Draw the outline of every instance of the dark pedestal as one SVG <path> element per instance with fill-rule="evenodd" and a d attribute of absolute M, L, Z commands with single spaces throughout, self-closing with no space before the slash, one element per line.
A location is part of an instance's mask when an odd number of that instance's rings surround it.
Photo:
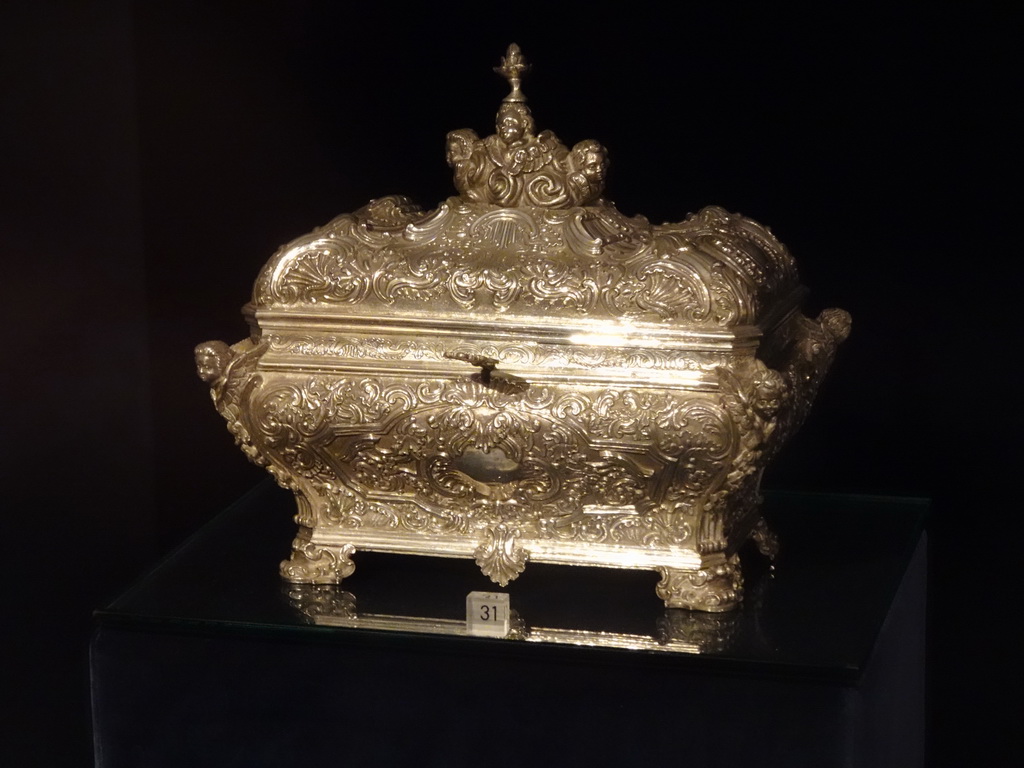
<path fill-rule="evenodd" d="M 275 564 L 287 555 L 293 532 L 291 498 L 275 487 L 263 484 L 222 514 L 117 601 L 97 613 L 91 656 L 97 765 L 103 768 L 178 766 L 398 765 L 441 766 L 557 765 L 802 766 L 916 766 L 923 765 L 925 550 L 921 527 L 928 503 L 913 499 L 787 494 L 769 494 L 764 511 L 783 544 L 774 575 L 755 551 L 744 552 L 748 595 L 741 611 L 724 616 L 665 610 L 654 594 L 655 573 L 532 565 L 506 589 L 517 614 L 516 640 L 461 635 L 467 591 L 496 589 L 470 562 L 356 553 L 357 572 L 340 587 L 295 587 L 279 581 Z"/>

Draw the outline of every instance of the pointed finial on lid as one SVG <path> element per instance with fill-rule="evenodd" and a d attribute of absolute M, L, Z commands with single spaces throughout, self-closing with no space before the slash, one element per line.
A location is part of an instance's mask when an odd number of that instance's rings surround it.
<path fill-rule="evenodd" d="M 521 80 L 524 74 L 530 69 L 517 44 L 513 43 L 508 46 L 506 55 L 501 58 L 501 67 L 495 67 L 494 71 L 506 78 L 510 85 L 512 91 L 503 99 L 503 103 L 524 103 L 526 99 L 521 90 Z"/>

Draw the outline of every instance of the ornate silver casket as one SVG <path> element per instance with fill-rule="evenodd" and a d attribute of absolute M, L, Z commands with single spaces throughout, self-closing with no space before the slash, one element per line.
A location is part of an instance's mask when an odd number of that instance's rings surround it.
<path fill-rule="evenodd" d="M 653 226 L 641 217 L 627 218 L 601 196 L 608 158 L 601 144 L 585 140 L 568 149 L 549 131 L 536 132 L 519 84 L 526 65 L 513 45 L 498 70 L 512 86 L 497 114 L 497 134 L 481 139 L 470 129 L 449 133 L 447 155 L 458 193 L 427 213 L 403 197 L 380 198 L 281 248 L 261 270 L 247 312 L 251 336 L 233 346 L 209 341 L 196 349 L 198 373 L 211 385 L 213 401 L 244 453 L 296 496 L 298 533 L 280 573 L 293 583 L 337 583 L 352 573 L 357 550 L 471 558 L 500 586 L 518 577 L 529 561 L 658 570 L 657 593 L 668 606 L 721 612 L 737 605 L 743 595 L 737 549 L 750 536 L 768 553 L 775 545 L 758 512 L 760 475 L 767 462 L 802 421 L 839 344 L 849 332 L 849 314 L 833 308 L 811 321 L 798 310 L 803 290 L 789 252 L 768 230 L 751 220 L 711 206 L 679 223 Z"/>

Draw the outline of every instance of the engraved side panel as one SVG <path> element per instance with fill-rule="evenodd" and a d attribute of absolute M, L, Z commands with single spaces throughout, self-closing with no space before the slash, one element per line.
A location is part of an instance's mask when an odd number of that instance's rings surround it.
<path fill-rule="evenodd" d="M 715 394 L 536 384 L 526 386 L 497 374 L 485 385 L 478 375 L 420 381 L 406 377 L 331 377 L 299 373 L 277 374 L 254 389 L 250 406 L 255 427 L 268 455 L 308 491 L 315 525 L 459 535 L 514 520 L 522 537 L 677 548 L 691 543 L 698 509 L 724 480 L 723 466 L 738 447 L 735 433 Z"/>

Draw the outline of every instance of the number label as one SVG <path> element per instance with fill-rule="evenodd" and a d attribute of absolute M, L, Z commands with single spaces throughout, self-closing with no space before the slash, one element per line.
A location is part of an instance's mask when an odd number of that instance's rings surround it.
<path fill-rule="evenodd" d="M 510 623 L 509 594 L 505 593 L 475 592 L 468 593 L 466 601 L 467 629 L 467 634 L 500 637 L 508 635 Z"/>

